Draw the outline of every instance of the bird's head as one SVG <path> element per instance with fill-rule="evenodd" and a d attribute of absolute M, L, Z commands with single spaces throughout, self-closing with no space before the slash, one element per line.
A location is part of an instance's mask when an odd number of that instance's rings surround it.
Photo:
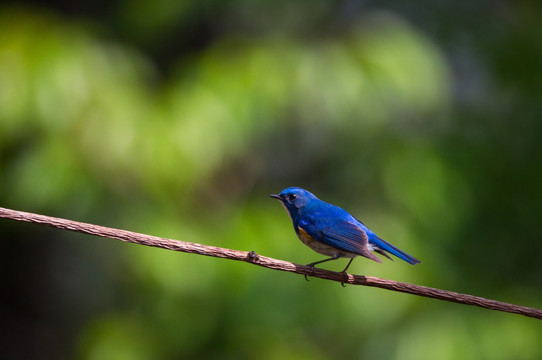
<path fill-rule="evenodd" d="M 279 200 L 284 206 L 292 216 L 297 213 L 298 210 L 304 207 L 312 201 L 318 198 L 308 191 L 298 187 L 291 187 L 286 189 L 285 189 L 279 194 L 273 194 L 269 196 Z"/>

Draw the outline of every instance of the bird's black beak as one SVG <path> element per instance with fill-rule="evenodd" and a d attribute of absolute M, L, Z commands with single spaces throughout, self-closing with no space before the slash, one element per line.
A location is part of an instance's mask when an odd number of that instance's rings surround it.
<path fill-rule="evenodd" d="M 281 200 L 281 196 L 279 195 L 273 194 L 268 195 L 273 198 L 275 198 L 279 200 Z"/>

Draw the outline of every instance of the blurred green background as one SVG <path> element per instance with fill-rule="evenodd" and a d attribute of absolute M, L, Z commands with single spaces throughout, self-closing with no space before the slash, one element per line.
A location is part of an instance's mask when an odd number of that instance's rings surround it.
<path fill-rule="evenodd" d="M 542 23 L 540 2 L 370 1 L 203 1 L 185 0 L 72 2 L 54 0 L 4 3 L 0 9 L 0 206 L 200 243 L 255 252 L 303 264 L 323 258 L 297 240 L 286 212 L 267 195 L 293 185 L 301 186 L 355 214 L 381 236 L 424 262 L 414 267 L 400 261 L 379 264 L 358 258 L 349 269 L 353 272 L 441 288 L 542 308 L 542 100 Z M 4 359 L 390 359 L 542 359 L 542 323 L 533 319 L 365 287 L 346 286 L 265 269 L 242 263 L 166 251 L 1 219 L 0 250 L 3 287 L 0 343 Z M 323 267 L 340 271 L 345 265 L 342 260 Z"/>

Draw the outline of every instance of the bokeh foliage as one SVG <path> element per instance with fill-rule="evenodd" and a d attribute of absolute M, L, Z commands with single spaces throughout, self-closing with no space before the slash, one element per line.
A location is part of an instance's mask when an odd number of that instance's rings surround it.
<path fill-rule="evenodd" d="M 154 3 L 113 1 L 106 10 L 86 4 L 74 9 L 57 2 L 36 9 L 28 5 L 0 8 L 0 189 L 0 206 L 54 215 L 188 241 L 246 250 L 303 264 L 320 258 L 297 241 L 286 213 L 266 195 L 292 185 L 302 186 L 354 213 L 380 235 L 423 261 L 414 268 L 399 261 L 377 264 L 358 258 L 351 267 L 353 272 L 459 291 L 541 308 L 542 246 L 540 241 L 542 132 L 541 111 L 542 78 L 539 73 L 542 26 L 535 15 L 540 6 L 530 3 L 470 5 L 447 2 L 394 3 L 322 2 L 181 1 L 161 0 Z M 223 260 L 176 253 L 4 221 L 0 223 L 2 266 L 6 287 L 3 347 L 8 358 L 155 359 L 202 358 L 326 359 L 331 358 L 464 359 L 539 359 L 542 355 L 542 329 L 535 320 L 368 288 L 346 287 L 314 279 L 307 284 L 302 278 Z M 326 266 L 339 270 L 343 263 Z"/>

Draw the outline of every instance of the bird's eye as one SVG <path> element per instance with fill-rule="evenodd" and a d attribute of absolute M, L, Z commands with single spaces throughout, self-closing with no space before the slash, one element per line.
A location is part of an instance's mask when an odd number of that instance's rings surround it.
<path fill-rule="evenodd" d="M 295 194 L 289 194 L 288 196 L 288 200 L 291 201 L 295 200 L 297 197 L 297 195 Z"/>

